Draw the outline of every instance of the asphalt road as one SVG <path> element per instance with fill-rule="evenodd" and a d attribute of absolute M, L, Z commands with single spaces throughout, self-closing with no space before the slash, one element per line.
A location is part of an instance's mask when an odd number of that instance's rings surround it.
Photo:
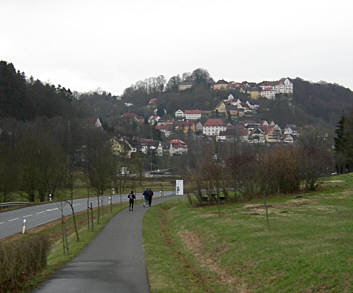
<path fill-rule="evenodd" d="M 61 203 L 59 202 L 54 202 L 52 203 L 37 205 L 0 213 L 0 239 L 17 233 L 21 233 L 24 219 L 26 220 L 26 229 L 30 229 L 47 223 L 55 220 L 61 217 L 60 209 Z M 79 212 L 87 209 L 87 204 L 89 206 L 91 202 L 93 207 L 97 206 L 97 197 L 90 197 L 88 200 L 87 198 L 74 200 L 74 204 L 73 204 L 75 212 Z M 127 194 L 123 194 L 121 195 L 113 195 L 112 197 L 113 203 L 125 202 L 128 201 Z M 64 215 L 68 215 L 71 214 L 71 209 L 68 204 L 64 203 Z M 109 205 L 109 196 L 103 196 L 101 198 L 103 205 Z M 173 191 L 164 191 L 164 197 L 176 193 Z M 161 191 L 154 191 L 154 198 L 158 198 L 161 194 Z M 137 199 L 142 199 L 142 193 L 137 193 Z"/>
<path fill-rule="evenodd" d="M 38 293 L 72 293 L 76 292 L 93 293 L 108 293 L 112 292 L 127 293 L 142 293 L 149 292 L 149 288 L 142 244 L 142 222 L 145 211 L 149 208 L 144 208 L 141 203 L 140 205 L 135 206 L 134 212 L 130 212 L 126 209 L 122 211 L 112 218 L 104 228 L 90 244 L 69 263 L 61 268 L 38 289 L 33 292 Z M 157 204 L 162 201 L 154 198 L 152 204 Z M 172 197 L 167 197 L 164 199 L 169 199 Z"/>

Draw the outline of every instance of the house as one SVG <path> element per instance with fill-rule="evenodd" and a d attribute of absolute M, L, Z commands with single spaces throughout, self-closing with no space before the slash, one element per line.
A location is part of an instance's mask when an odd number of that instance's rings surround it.
<path fill-rule="evenodd" d="M 208 119 L 203 126 L 203 134 L 209 136 L 218 136 L 221 131 L 225 131 L 227 129 L 222 120 L 220 119 Z"/>
<path fill-rule="evenodd" d="M 162 133 L 167 137 L 169 137 L 171 135 L 172 131 L 173 125 L 169 124 L 165 124 L 163 125 L 159 125 L 155 126 L 155 129 L 159 130 Z"/>
<path fill-rule="evenodd" d="M 215 111 L 216 113 L 225 115 L 225 116 L 227 115 L 226 106 L 224 102 L 223 101 L 221 102 L 216 106 Z"/>
<path fill-rule="evenodd" d="M 294 143 L 294 139 L 293 135 L 289 134 L 287 134 L 284 136 L 283 143 L 291 144 Z"/>
<path fill-rule="evenodd" d="M 281 128 L 277 125 L 273 126 L 269 126 L 268 128 L 265 136 L 266 142 L 271 143 L 277 143 L 281 142 L 282 132 Z"/>
<path fill-rule="evenodd" d="M 298 132 L 290 127 L 286 127 L 283 132 L 283 134 L 284 136 L 289 135 L 294 136 L 292 137 L 296 137 L 298 133 L 296 133 Z"/>
<path fill-rule="evenodd" d="M 201 119 L 201 111 L 199 110 L 185 110 L 185 119 L 188 120 L 197 120 Z"/>
<path fill-rule="evenodd" d="M 115 137 L 110 140 L 111 142 L 112 153 L 117 156 L 124 156 L 128 158 L 131 158 L 132 153 L 134 153 L 137 151 L 136 148 L 133 148 L 128 141 L 122 138 L 118 139 Z"/>
<path fill-rule="evenodd" d="M 281 93 L 286 94 L 292 94 L 293 92 L 293 83 L 287 78 L 282 78 L 281 80 L 277 82 L 274 86 L 274 88 L 276 91 L 276 93 L 281 94 Z"/>
<path fill-rule="evenodd" d="M 101 118 L 94 117 L 90 117 L 92 118 L 88 118 L 87 123 L 87 128 L 102 128 L 102 123 L 100 119 Z"/>
<path fill-rule="evenodd" d="M 185 115 L 183 111 L 179 109 L 175 112 L 175 118 L 178 119 L 184 119 L 185 117 Z"/>
<path fill-rule="evenodd" d="M 230 82 L 228 82 L 228 89 L 238 89 L 241 85 L 241 83 L 232 81 Z"/>
<path fill-rule="evenodd" d="M 261 96 L 266 97 L 270 95 L 270 93 L 275 92 L 275 94 L 292 94 L 293 92 L 293 83 L 287 78 L 283 78 L 278 81 L 264 81 L 259 84 L 260 88 L 262 89 L 261 94 Z M 262 92 L 265 91 L 264 93 Z"/>
<path fill-rule="evenodd" d="M 256 100 L 261 96 L 260 93 L 261 93 L 259 89 L 256 88 L 252 88 L 247 91 L 249 94 L 251 99 Z"/>
<path fill-rule="evenodd" d="M 181 131 L 185 134 L 187 134 L 189 131 L 194 132 L 195 132 L 195 124 L 193 122 L 189 121 L 175 121 L 174 124 L 174 129 L 177 131 Z"/>
<path fill-rule="evenodd" d="M 123 144 L 116 139 L 117 138 L 112 138 L 111 141 L 111 147 L 113 155 L 119 156 L 121 154 L 127 152 L 127 151 Z"/>
<path fill-rule="evenodd" d="M 233 118 L 237 117 L 239 112 L 238 111 L 238 107 L 233 105 L 226 105 L 226 109 L 228 116 L 229 117 Z"/>
<path fill-rule="evenodd" d="M 274 98 L 275 100 L 276 90 L 271 87 L 264 87 L 260 94 L 262 98 L 263 97 L 270 100 L 274 100 Z"/>
<path fill-rule="evenodd" d="M 223 100 L 223 101 L 227 106 L 227 104 L 231 104 L 234 100 L 234 96 L 231 94 L 229 94 L 228 98 Z"/>
<path fill-rule="evenodd" d="M 248 142 L 251 143 L 260 144 L 264 144 L 266 140 L 265 139 L 265 135 L 264 131 L 262 131 L 259 127 L 254 129 L 249 133 L 248 140 Z"/>
<path fill-rule="evenodd" d="M 163 155 L 163 148 L 161 143 L 160 141 L 156 150 L 157 156 L 158 156 L 162 157 Z"/>
<path fill-rule="evenodd" d="M 203 126 L 201 122 L 200 121 L 196 123 L 195 127 L 195 131 L 197 134 L 201 134 L 203 130 Z"/>
<path fill-rule="evenodd" d="M 127 112 L 129 113 L 124 113 L 121 115 L 121 119 L 122 118 L 134 120 L 136 120 L 136 121 L 141 123 L 142 121 L 143 123 L 143 118 L 134 113 L 133 113 Z"/>
<path fill-rule="evenodd" d="M 188 151 L 187 145 L 181 140 L 179 139 L 174 139 L 169 141 L 170 145 L 169 150 L 170 156 L 181 155 L 187 153 Z"/>
<path fill-rule="evenodd" d="M 158 121 L 162 118 L 160 117 L 155 115 L 151 115 L 148 119 L 148 124 L 151 125 L 157 125 Z"/>
<path fill-rule="evenodd" d="M 212 89 L 215 90 L 227 90 L 228 88 L 228 82 L 226 82 L 226 81 L 222 79 L 223 80 L 219 80 L 214 84 L 212 85 Z"/>
<path fill-rule="evenodd" d="M 183 82 L 178 85 L 178 89 L 179 91 L 183 91 L 189 89 L 193 88 L 192 87 L 192 84 L 191 83 Z"/>
<path fill-rule="evenodd" d="M 259 107 L 259 105 L 254 105 L 256 104 L 252 105 L 249 101 L 245 101 L 247 102 L 245 103 L 247 107 L 251 110 L 257 110 Z"/>
<path fill-rule="evenodd" d="M 238 107 L 242 105 L 242 101 L 241 103 L 240 99 L 236 99 L 238 100 L 232 102 L 231 104 Z"/>

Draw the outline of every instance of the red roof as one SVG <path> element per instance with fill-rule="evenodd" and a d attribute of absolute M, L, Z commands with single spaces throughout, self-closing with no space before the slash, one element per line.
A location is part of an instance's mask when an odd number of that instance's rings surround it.
<path fill-rule="evenodd" d="M 155 125 L 155 129 L 162 130 L 166 130 L 171 129 L 171 125 L 157 125 L 156 127 Z"/>
<path fill-rule="evenodd" d="M 175 121 L 174 124 L 176 126 L 192 126 L 193 124 L 193 122 L 189 121 Z"/>
<path fill-rule="evenodd" d="M 224 126 L 224 124 L 222 120 L 220 119 L 209 119 L 205 122 L 204 127 L 219 126 Z"/>
<path fill-rule="evenodd" d="M 172 139 L 174 140 L 170 140 L 170 144 L 171 144 L 173 148 L 186 148 L 187 146 L 182 140 L 178 139 Z"/>
<path fill-rule="evenodd" d="M 201 110 L 185 110 L 184 113 L 187 114 L 201 114 Z"/>
<path fill-rule="evenodd" d="M 123 113 L 121 116 L 121 117 L 126 118 L 136 118 L 137 120 L 138 116 L 138 115 L 134 113 Z"/>
<path fill-rule="evenodd" d="M 157 98 L 153 98 L 149 100 L 149 104 L 153 104 L 157 102 Z"/>

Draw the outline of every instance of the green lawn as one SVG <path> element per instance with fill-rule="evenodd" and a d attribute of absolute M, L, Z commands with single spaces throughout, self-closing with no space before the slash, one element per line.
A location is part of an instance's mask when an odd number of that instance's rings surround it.
<path fill-rule="evenodd" d="M 238 204 L 222 204 L 220 217 L 216 206 L 190 207 L 185 199 L 174 200 L 155 207 L 148 211 L 144 220 L 144 229 L 143 233 L 146 262 L 152 292 L 313 292 L 353 292 L 353 173 L 339 176 L 321 179 L 319 192 L 276 197 L 269 199 L 270 231 L 266 229 L 263 204 L 260 200 Z"/>

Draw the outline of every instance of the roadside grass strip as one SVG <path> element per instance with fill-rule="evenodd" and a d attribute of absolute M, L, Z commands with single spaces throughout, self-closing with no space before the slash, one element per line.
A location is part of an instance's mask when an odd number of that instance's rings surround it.
<path fill-rule="evenodd" d="M 244 203 L 222 203 L 220 214 L 216 206 L 190 207 L 185 198 L 169 201 L 154 207 L 147 212 L 144 219 L 143 233 L 145 254 L 151 293 L 174 292 L 327 292 L 353 292 L 353 174 L 347 174 L 339 176 L 322 179 L 324 183 L 317 192 L 273 197 L 269 198 L 269 230 L 266 229 L 264 205 L 262 199 Z"/>

